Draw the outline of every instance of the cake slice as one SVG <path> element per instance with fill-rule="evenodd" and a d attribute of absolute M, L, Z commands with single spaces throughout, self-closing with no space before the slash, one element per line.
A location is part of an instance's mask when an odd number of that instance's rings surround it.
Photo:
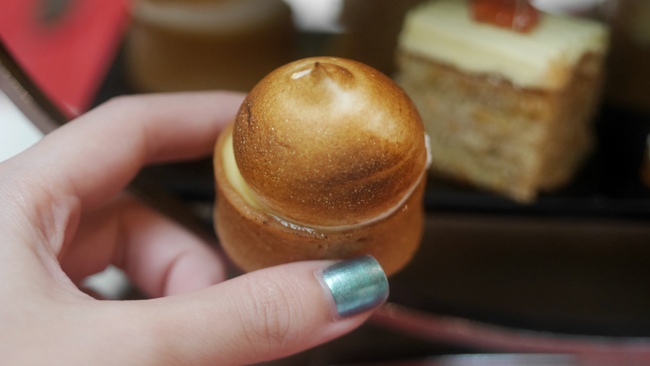
<path fill-rule="evenodd" d="M 535 26 L 523 33 L 474 20 L 468 0 L 437 0 L 423 4 L 408 13 L 399 40 L 397 55 L 398 72 L 397 79 L 418 107 L 431 140 L 432 172 L 466 182 L 482 189 L 492 191 L 520 202 L 533 202 L 539 192 L 556 189 L 568 183 L 593 146 L 592 120 L 599 102 L 603 80 L 603 64 L 607 49 L 608 29 L 598 22 L 539 13 Z"/>

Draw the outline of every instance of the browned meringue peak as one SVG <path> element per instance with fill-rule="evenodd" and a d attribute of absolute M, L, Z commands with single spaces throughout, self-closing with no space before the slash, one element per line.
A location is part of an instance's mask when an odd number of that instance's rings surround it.
<path fill-rule="evenodd" d="M 233 135 L 234 155 L 241 175 L 256 197 L 268 210 L 289 221 L 319 227 L 355 225 L 376 218 L 402 202 L 420 179 L 427 162 L 427 152 L 422 124 L 414 105 L 402 90 L 390 79 L 373 68 L 354 61 L 329 57 L 320 57 L 300 60 L 281 67 L 264 78 L 247 96 L 236 119 Z"/>

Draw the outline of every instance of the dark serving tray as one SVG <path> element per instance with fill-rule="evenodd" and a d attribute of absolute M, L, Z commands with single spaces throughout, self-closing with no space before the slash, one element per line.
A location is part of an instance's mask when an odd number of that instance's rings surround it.
<path fill-rule="evenodd" d="M 563 344 L 566 336 L 594 336 L 617 343 L 635 337 L 650 355 L 650 297 L 646 279 L 650 277 L 650 227 L 646 229 L 644 223 L 650 216 L 650 191 L 640 180 L 640 170 L 645 152 L 646 137 L 650 131 L 650 116 L 610 106 L 603 105 L 594 124 L 597 141 L 596 148 L 570 185 L 558 192 L 541 195 L 534 204 L 522 205 L 501 197 L 452 182 L 430 179 L 425 195 L 427 222 L 421 248 L 410 265 L 391 279 L 391 303 L 401 308 L 422 315 L 420 325 L 437 324 L 443 331 L 433 337 L 425 331 L 405 325 L 402 313 L 385 309 L 376 316 L 376 323 L 430 341 L 434 340 L 472 346 L 487 345 L 489 351 L 518 351 L 519 332 L 539 331 L 552 344 Z M 188 204 L 209 207 L 215 198 L 210 158 L 198 162 L 157 166 L 146 168 L 146 174 Z M 98 104 L 113 96 L 132 93 L 123 79 L 119 56 L 101 88 L 94 104 Z M 480 333 L 493 326 L 507 334 L 514 342 L 489 346 L 490 331 Z M 478 331 L 474 335 L 458 336 L 458 321 Z M 573 351 L 573 348 L 533 348 L 532 351 Z M 205 210 L 203 219 L 206 227 L 211 225 L 210 213 Z M 391 344 L 383 344 L 383 349 L 389 352 Z"/>

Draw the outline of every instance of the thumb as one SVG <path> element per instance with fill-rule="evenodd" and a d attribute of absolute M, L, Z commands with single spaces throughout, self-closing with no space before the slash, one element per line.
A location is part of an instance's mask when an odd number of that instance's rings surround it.
<path fill-rule="evenodd" d="M 284 357 L 323 343 L 351 331 L 368 318 L 370 311 L 384 302 L 388 294 L 388 282 L 382 269 L 374 258 L 367 256 L 337 263 L 322 261 L 294 263 L 253 272 L 191 294 L 145 301 L 137 304 L 137 310 L 142 312 L 138 318 L 145 321 L 144 328 L 150 329 L 158 340 L 154 343 L 157 360 L 167 364 L 208 365 L 249 364 Z"/>

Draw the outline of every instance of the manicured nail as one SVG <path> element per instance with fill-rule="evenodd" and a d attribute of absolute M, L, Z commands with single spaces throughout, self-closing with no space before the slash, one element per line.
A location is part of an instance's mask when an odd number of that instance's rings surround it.
<path fill-rule="evenodd" d="M 337 316 L 341 318 L 349 317 L 377 307 L 387 299 L 389 290 L 387 278 L 379 263 L 372 256 L 365 256 L 340 262 L 326 268 L 322 272 L 322 281 L 333 296 Z"/>

